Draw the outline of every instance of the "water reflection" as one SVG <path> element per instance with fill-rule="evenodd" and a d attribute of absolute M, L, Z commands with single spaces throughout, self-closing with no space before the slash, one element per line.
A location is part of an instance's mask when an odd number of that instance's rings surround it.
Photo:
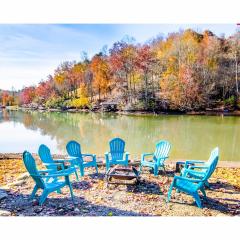
<path fill-rule="evenodd" d="M 38 145 L 44 143 L 50 145 L 52 152 L 59 153 L 64 153 L 66 143 L 72 139 L 80 142 L 84 152 L 90 152 L 102 155 L 108 150 L 108 141 L 114 137 L 120 137 L 126 140 L 127 149 L 130 153 L 139 155 L 143 152 L 148 152 L 153 150 L 156 142 L 161 139 L 169 140 L 172 144 L 171 158 L 184 159 L 206 159 L 211 149 L 216 146 L 220 146 L 221 160 L 230 161 L 240 161 L 240 156 L 238 148 L 240 141 L 240 118 L 236 117 L 206 116 L 185 116 L 181 115 L 167 116 L 128 116 L 113 114 L 87 113 L 58 113 L 56 112 L 48 113 L 13 111 L 12 112 L 2 111 L 0 114 L 0 129 L 11 129 L 14 133 L 10 134 L 5 130 L 5 136 L 0 138 L 0 152 L 6 152 L 6 149 L 11 152 L 17 152 L 17 146 L 22 145 L 21 149 L 27 146 L 32 147 L 32 151 L 37 151 Z M 17 142 L 12 139 L 19 133 L 22 137 L 22 141 Z M 35 141 L 29 140 L 29 130 L 34 137 Z M 11 141 L 16 143 L 11 146 Z"/>

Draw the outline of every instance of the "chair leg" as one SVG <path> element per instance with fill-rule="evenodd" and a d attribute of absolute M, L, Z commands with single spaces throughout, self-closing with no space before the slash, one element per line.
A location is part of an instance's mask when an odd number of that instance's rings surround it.
<path fill-rule="evenodd" d="M 42 205 L 45 201 L 49 193 L 47 190 L 43 190 L 43 192 L 40 198 L 39 203 L 41 205 L 42 207 Z"/>
<path fill-rule="evenodd" d="M 80 174 L 82 178 L 84 175 L 84 168 L 85 167 L 81 166 L 79 168 L 80 170 Z"/>
<path fill-rule="evenodd" d="M 206 193 L 204 187 L 204 185 L 201 189 L 200 187 L 200 190 L 202 193 L 205 199 L 206 197 Z"/>
<path fill-rule="evenodd" d="M 199 208 L 202 208 L 201 200 L 197 192 L 193 194 L 194 200 L 195 198 L 196 203 Z"/>
<path fill-rule="evenodd" d="M 171 198 L 171 195 L 173 187 L 173 182 L 170 186 L 168 193 L 167 202 L 169 202 Z"/>
<path fill-rule="evenodd" d="M 98 167 L 96 163 L 95 167 L 97 175 L 98 173 Z"/>
<path fill-rule="evenodd" d="M 62 193 L 60 189 L 59 188 L 56 192 L 59 194 L 61 194 Z"/>
<path fill-rule="evenodd" d="M 68 175 L 67 177 L 66 175 L 65 179 L 66 183 L 69 187 L 72 200 L 74 203 L 74 198 L 73 189 Z"/>
<path fill-rule="evenodd" d="M 165 176 L 166 174 L 167 176 L 165 165 L 162 165 L 163 171 Z"/>
<path fill-rule="evenodd" d="M 107 173 L 110 167 L 110 165 L 107 161 L 106 164 L 106 171 Z"/>
<path fill-rule="evenodd" d="M 158 174 L 158 166 L 156 164 L 154 167 L 154 176 L 157 176 Z"/>
<path fill-rule="evenodd" d="M 208 181 L 205 181 L 204 185 L 208 188 L 210 188 L 210 185 Z"/>
<path fill-rule="evenodd" d="M 31 200 L 34 199 L 35 196 L 38 190 L 39 189 L 37 185 L 35 185 L 35 186 L 30 197 Z"/>
<path fill-rule="evenodd" d="M 77 170 L 75 170 L 75 175 L 78 182 L 79 180 L 79 176 L 78 178 Z"/>

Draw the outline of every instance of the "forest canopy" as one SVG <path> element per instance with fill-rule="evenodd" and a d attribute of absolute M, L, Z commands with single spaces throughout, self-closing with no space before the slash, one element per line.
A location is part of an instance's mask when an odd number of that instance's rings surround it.
<path fill-rule="evenodd" d="M 223 36 L 219 37 L 207 30 L 201 33 L 190 29 L 169 34 L 166 38 L 160 36 L 144 44 L 139 44 L 129 38 L 114 43 L 110 50 L 105 48 L 90 59 L 85 54 L 81 61 L 62 62 L 52 74 L 35 86 L 24 87 L 19 93 L 0 91 L 0 103 L 4 106 L 17 104 L 18 105 L 34 104 L 49 108 L 90 108 L 104 101 L 112 101 L 116 102 L 125 109 L 156 110 L 178 110 L 182 111 L 199 110 L 223 105 L 235 108 L 239 107 L 239 70 L 240 48 L 240 31 L 227 38 Z"/>

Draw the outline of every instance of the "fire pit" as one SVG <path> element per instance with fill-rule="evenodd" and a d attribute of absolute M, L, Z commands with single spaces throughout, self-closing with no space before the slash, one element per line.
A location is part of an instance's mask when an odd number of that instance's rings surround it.
<path fill-rule="evenodd" d="M 118 184 L 133 185 L 138 183 L 139 181 L 140 175 L 136 168 L 132 166 L 123 166 L 117 165 L 114 167 L 110 168 L 106 174 L 107 184 Z"/>

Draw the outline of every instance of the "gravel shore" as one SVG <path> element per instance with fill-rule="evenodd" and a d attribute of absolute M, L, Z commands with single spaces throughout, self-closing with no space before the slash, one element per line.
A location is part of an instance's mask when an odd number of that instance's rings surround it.
<path fill-rule="evenodd" d="M 207 199 L 203 201 L 203 209 L 197 208 L 193 198 L 183 193 L 179 193 L 173 191 L 171 203 L 166 203 L 167 192 L 175 173 L 175 164 L 169 164 L 167 167 L 167 174 L 160 172 L 159 176 L 155 177 L 146 167 L 141 175 L 140 184 L 131 186 L 121 185 L 111 185 L 107 187 L 105 179 L 105 166 L 100 166 L 98 175 L 94 173 L 94 169 L 90 168 L 86 170 L 86 176 L 82 177 L 78 183 L 74 175 L 71 177 L 73 185 L 73 189 L 75 197 L 75 205 L 71 201 L 68 187 L 63 188 L 62 194 L 51 193 L 42 208 L 38 204 L 38 198 L 32 202 L 28 198 L 33 188 L 34 184 L 33 180 L 29 177 L 23 165 L 22 160 L 18 159 L 5 160 L 1 159 L 0 164 L 0 216 L 240 216 L 240 168 L 218 168 L 210 180 L 210 188 L 206 190 L 207 195 Z M 42 168 L 39 161 L 38 163 L 40 168 Z"/>

